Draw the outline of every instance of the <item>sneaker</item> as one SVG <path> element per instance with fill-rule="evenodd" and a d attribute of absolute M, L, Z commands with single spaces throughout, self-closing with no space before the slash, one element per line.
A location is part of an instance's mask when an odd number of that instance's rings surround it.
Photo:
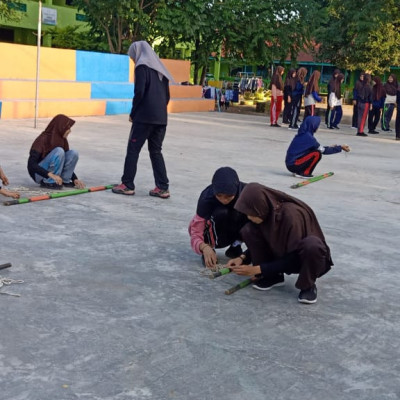
<path fill-rule="evenodd" d="M 271 124 L 271 127 L 280 127 L 282 126 L 276 123 L 275 124 Z"/>
<path fill-rule="evenodd" d="M 312 287 L 306 290 L 301 290 L 299 294 L 298 300 L 300 303 L 307 304 L 313 304 L 317 302 L 317 288 L 315 284 Z"/>
<path fill-rule="evenodd" d="M 44 182 L 43 179 L 40 183 L 40 186 L 43 188 L 59 190 L 62 189 L 62 185 L 58 185 L 57 183 L 50 183 Z"/>
<path fill-rule="evenodd" d="M 233 246 L 232 244 L 225 252 L 225 256 L 231 259 L 239 257 L 243 252 L 241 246 L 242 245 Z"/>
<path fill-rule="evenodd" d="M 356 136 L 368 137 L 366 136 L 369 136 L 363 132 L 359 133 L 357 133 Z"/>
<path fill-rule="evenodd" d="M 73 188 L 75 187 L 75 184 L 71 181 L 67 182 L 63 182 L 63 185 L 64 187 Z"/>
<path fill-rule="evenodd" d="M 167 190 L 163 190 L 157 187 L 156 187 L 148 193 L 150 194 L 148 195 L 161 198 L 166 199 L 170 197 L 170 192 Z"/>
<path fill-rule="evenodd" d="M 266 278 L 262 278 L 256 283 L 252 285 L 254 289 L 262 291 L 267 291 L 274 287 L 284 286 L 285 285 L 284 276 L 283 274 L 276 274 L 278 275 L 272 277 Z"/>
<path fill-rule="evenodd" d="M 122 183 L 112 188 L 112 192 L 118 194 L 130 195 L 134 195 L 136 190 L 128 188 L 125 184 Z"/>
<path fill-rule="evenodd" d="M 308 179 L 313 177 L 313 175 L 309 174 L 311 175 L 301 174 L 296 174 L 295 172 L 294 177 L 295 177 L 303 179 Z"/>
<path fill-rule="evenodd" d="M 340 127 L 338 126 L 334 126 L 335 129 L 340 129 Z"/>
<path fill-rule="evenodd" d="M 296 130 L 297 132 L 298 128 L 291 126 L 289 126 L 288 129 L 291 130 Z"/>
<path fill-rule="evenodd" d="M 352 126 L 351 129 L 358 129 L 358 127 L 356 126 Z"/>
<path fill-rule="evenodd" d="M 369 134 L 379 134 L 379 132 L 375 130 L 371 130 L 373 131 L 368 131 Z"/>

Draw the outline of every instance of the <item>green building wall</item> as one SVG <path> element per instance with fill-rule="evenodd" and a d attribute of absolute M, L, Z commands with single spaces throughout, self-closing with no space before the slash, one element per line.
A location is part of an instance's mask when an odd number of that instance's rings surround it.
<path fill-rule="evenodd" d="M 0 20 L 0 41 L 6 41 L 1 39 L 1 30 L 12 30 L 14 38 L 13 42 L 19 44 L 35 45 L 37 41 L 36 35 L 38 24 L 39 1 L 29 0 L 22 0 L 17 12 L 21 17 L 19 21 L 6 21 Z M 57 10 L 57 28 L 63 28 L 70 26 L 78 26 L 83 30 L 88 29 L 85 22 L 85 15 L 81 14 L 76 8 L 68 5 L 69 0 L 42 0 L 42 7 L 52 8 Z M 51 36 L 46 34 L 47 31 L 55 26 L 42 23 L 42 31 L 43 37 L 42 42 L 43 46 L 51 47 Z"/>

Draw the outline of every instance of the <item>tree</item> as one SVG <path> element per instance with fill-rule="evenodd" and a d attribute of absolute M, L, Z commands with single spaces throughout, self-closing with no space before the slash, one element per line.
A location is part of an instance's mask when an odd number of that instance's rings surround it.
<path fill-rule="evenodd" d="M 130 42 L 138 40 L 150 40 L 154 37 L 153 32 L 153 24 L 159 7 L 163 4 L 164 0 L 74 0 L 73 4 L 86 14 L 92 33 L 96 35 L 100 39 L 105 37 L 111 53 L 125 53 Z"/>
<path fill-rule="evenodd" d="M 21 14 L 18 12 L 21 5 L 20 1 L 16 0 L 0 0 L 0 22 L 1 20 L 8 21 L 19 21 L 21 18 Z"/>
<path fill-rule="evenodd" d="M 355 2 L 351 0 L 329 0 L 329 21 L 326 25 L 321 27 L 316 37 L 321 44 L 319 51 L 319 58 L 329 61 L 342 68 L 352 70 L 358 69 L 381 73 L 386 70 L 392 65 L 398 65 L 400 61 L 400 13 L 398 0 L 362 0 Z"/>

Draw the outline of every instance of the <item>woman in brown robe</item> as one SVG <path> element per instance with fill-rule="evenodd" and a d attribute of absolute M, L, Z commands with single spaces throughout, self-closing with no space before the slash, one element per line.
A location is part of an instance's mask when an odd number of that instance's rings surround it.
<path fill-rule="evenodd" d="M 284 285 L 284 274 L 299 274 L 295 287 L 301 290 L 298 299 L 302 303 L 311 304 L 317 302 L 317 289 L 315 283 L 316 279 L 329 271 L 333 263 L 330 255 L 330 251 L 316 217 L 311 208 L 303 202 L 282 192 L 269 188 L 257 183 L 249 183 L 243 190 L 235 206 L 236 210 L 247 215 L 251 223 L 245 224 L 240 233 L 248 249 L 246 253 L 230 261 L 228 265 L 237 275 L 258 275 L 260 279 L 253 287 L 260 290 L 268 290 L 274 286 Z"/>

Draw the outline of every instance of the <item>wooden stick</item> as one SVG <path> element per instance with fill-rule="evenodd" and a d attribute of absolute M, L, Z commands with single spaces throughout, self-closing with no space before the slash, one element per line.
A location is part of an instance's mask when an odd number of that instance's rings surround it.
<path fill-rule="evenodd" d="M 331 176 L 335 174 L 333 172 L 329 172 L 324 174 L 323 174 L 303 181 L 299 183 L 292 185 L 291 188 L 293 189 L 305 186 L 309 184 L 323 179 Z"/>
<path fill-rule="evenodd" d="M 12 266 L 12 265 L 11 263 L 8 263 L 0 265 L 0 270 L 8 268 Z"/>
<path fill-rule="evenodd" d="M 253 278 L 249 278 L 234 286 L 229 289 L 225 290 L 225 294 L 228 295 L 230 295 L 243 288 L 249 285 L 258 281 L 260 279 L 256 277 L 251 277 Z"/>

